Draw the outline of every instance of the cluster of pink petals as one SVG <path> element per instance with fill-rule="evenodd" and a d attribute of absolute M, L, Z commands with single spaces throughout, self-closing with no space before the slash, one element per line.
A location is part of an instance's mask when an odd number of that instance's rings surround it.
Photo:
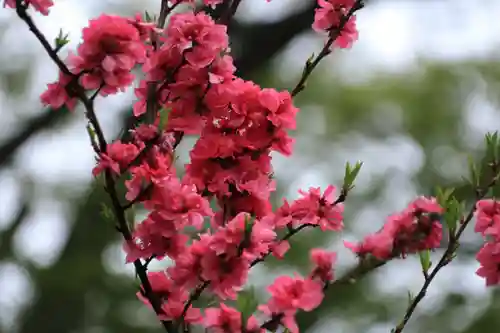
<path fill-rule="evenodd" d="M 162 303 L 162 309 L 163 313 L 158 317 L 162 320 L 167 320 L 178 319 L 182 317 L 185 322 L 192 323 L 199 323 L 202 319 L 200 310 L 189 306 L 184 314 L 185 303 L 189 300 L 189 292 L 186 290 L 177 288 L 176 284 L 163 272 L 149 272 L 148 275 L 149 280 L 152 287 L 152 290 Z M 140 292 L 137 293 L 138 298 L 144 302 L 147 306 L 151 307 L 150 301 Z"/>
<path fill-rule="evenodd" d="M 49 14 L 49 10 L 54 4 L 55 3 L 51 0 L 24 0 L 23 2 L 32 7 L 37 11 L 46 16 Z M 12 8 L 16 8 L 16 0 L 4 0 L 4 7 L 6 6 Z"/>
<path fill-rule="evenodd" d="M 324 296 L 322 283 L 313 280 L 309 278 L 303 278 L 296 275 L 295 277 L 285 276 L 281 276 L 276 279 L 273 284 L 268 287 L 271 297 L 267 304 L 259 306 L 259 309 L 272 317 L 279 316 L 281 323 L 293 333 L 298 333 L 299 329 L 295 320 L 295 314 L 298 310 L 311 311 L 319 306 Z"/>
<path fill-rule="evenodd" d="M 260 326 L 257 320 L 254 316 L 250 316 L 247 321 L 246 325 L 243 325 L 241 312 L 223 303 L 221 303 L 219 308 L 209 308 L 205 310 L 205 318 L 203 325 L 213 333 L 263 333 L 266 331 L 260 328 Z"/>
<path fill-rule="evenodd" d="M 476 219 L 475 232 L 482 234 L 486 241 L 484 245 L 477 254 L 476 258 L 480 264 L 480 268 L 476 272 L 477 275 L 484 278 L 487 286 L 496 285 L 500 284 L 500 201 L 492 199 L 487 199 L 481 200 L 476 204 Z"/>
<path fill-rule="evenodd" d="M 51 83 L 47 84 L 47 90 L 39 97 L 44 105 L 48 105 L 55 109 L 58 109 L 65 105 L 69 110 L 73 110 L 76 104 L 77 100 L 75 97 L 69 95 L 67 86 L 72 83 L 73 78 L 70 76 L 60 72 L 58 81 Z"/>
<path fill-rule="evenodd" d="M 204 314 L 191 304 L 190 291 L 203 285 L 221 300 L 235 300 L 247 281 L 251 266 L 271 254 L 281 259 L 291 245 L 277 236 L 281 230 L 296 231 L 304 227 L 317 227 L 323 231 L 342 231 L 344 205 L 336 200 L 334 186 L 300 191 L 301 197 L 290 203 L 286 201 L 273 213 L 269 198 L 275 187 L 270 153 L 275 151 L 287 156 L 292 154 L 293 140 L 288 133 L 296 127 L 297 110 L 289 92 L 266 88 L 236 77 L 226 27 L 202 12 L 188 12 L 171 15 L 167 28 L 161 29 L 137 16 L 131 19 L 113 15 L 103 15 L 90 21 L 83 34 L 77 53 L 68 57 L 70 76 L 60 71 L 58 81 L 49 84 L 40 98 L 43 103 L 54 108 L 74 108 L 76 99 L 71 92 L 76 84 L 85 90 L 95 90 L 103 96 L 123 91 L 136 79 L 131 70 L 141 64 L 145 77 L 134 91 L 138 99 L 133 108 L 134 117 L 146 113 L 152 87 L 155 94 L 155 106 L 170 110 L 166 127 L 158 130 L 159 116 L 153 125 L 141 125 L 132 130 L 132 141 L 114 141 L 100 154 L 92 174 L 118 177 L 128 173 L 126 199 L 133 203 L 141 203 L 148 212 L 147 217 L 132 230 L 132 239 L 124 244 L 127 262 L 168 257 L 175 263 L 162 272 L 147 272 L 152 291 L 161 301 L 160 319 L 200 324 L 215 333 L 261 333 L 265 331 L 253 315 L 245 320 L 239 311 L 223 303 L 219 307 L 206 309 Z M 434 198 L 419 197 L 401 212 L 390 216 L 381 230 L 366 237 L 358 244 L 345 242 L 345 246 L 362 257 L 369 255 L 385 260 L 439 247 L 443 229 L 439 217 L 443 210 Z M 313 248 L 310 254 L 313 267 L 308 277 L 280 276 L 269 286 L 270 300 L 257 308 L 293 333 L 300 332 L 294 317 L 298 310 L 311 311 L 321 304 L 324 287 L 334 280 L 335 253 Z M 480 266 L 476 274 L 486 279 L 487 286 L 500 284 L 500 201 L 482 200 L 477 203 L 475 230 L 487 239 L 477 256 Z M 335 47 L 349 48 L 358 37 L 355 15 L 343 22 L 356 4 L 357 0 L 317 0 L 313 29 L 326 34 Z M 176 175 L 174 150 L 179 142 L 178 133 L 199 135 L 182 180 Z M 53 0 L 23 0 L 24 4 L 47 16 Z M 194 0 L 171 0 L 170 4 L 194 4 Z M 203 0 L 204 4 L 213 7 L 224 0 Z M 16 0 L 4 0 L 4 6 L 16 8 Z M 146 305 L 152 306 L 142 291 L 137 295 Z M 210 206 L 213 198 L 219 209 L 214 212 Z M 191 230 L 197 232 L 197 238 L 190 237 Z"/>
<path fill-rule="evenodd" d="M 271 213 L 269 201 L 270 193 L 276 188 L 271 178 L 272 170 L 270 152 L 274 150 L 287 155 L 291 153 L 292 140 L 286 131 L 295 128 L 295 116 L 298 110 L 292 105 L 290 93 L 264 89 L 251 82 L 236 79 L 219 85 L 214 89 L 209 90 L 205 100 L 211 115 L 190 155 L 191 163 L 186 166 L 186 180 L 195 184 L 200 190 L 216 197 L 220 205 L 226 207 L 229 215 L 234 216 L 236 212 L 245 211 L 255 215 L 259 218 Z"/>
<path fill-rule="evenodd" d="M 89 26 L 83 29 L 83 41 L 78 48 L 78 54 L 72 55 L 68 58 L 73 74 L 81 75 L 80 82 L 83 87 L 89 90 L 100 89 L 100 94 L 105 95 L 123 91 L 134 81 L 134 75 L 130 72 L 136 65 L 145 61 L 146 57 L 146 51 L 139 32 L 135 25 L 127 19 L 119 16 L 109 15 L 103 15 L 90 21 Z"/>
<path fill-rule="evenodd" d="M 203 13 L 186 12 L 186 13 L 172 15 L 168 26 L 159 37 L 162 43 L 158 50 L 151 51 L 142 69 L 146 74 L 146 78 L 135 91 L 139 100 L 134 107 L 134 116 L 139 116 L 145 112 L 148 83 L 153 83 L 157 85 L 157 95 L 163 107 L 171 109 L 168 125 L 168 131 L 181 131 L 187 134 L 199 134 L 206 120 L 207 111 L 203 101 L 208 89 L 216 89 L 212 86 L 233 78 L 234 69 L 231 56 L 224 55 L 228 47 L 227 26 L 216 24 L 211 17 Z"/>
<path fill-rule="evenodd" d="M 353 14 L 345 24 L 340 32 L 338 31 L 342 21 L 342 17 L 347 15 L 356 3 L 356 0 L 317 0 L 319 7 L 316 9 L 313 27 L 316 31 L 321 32 L 326 31 L 334 35 L 339 34 L 333 45 L 343 48 L 349 48 L 358 38 L 358 32 L 356 26 L 356 18 Z"/>
<path fill-rule="evenodd" d="M 310 188 L 308 192 L 300 190 L 299 193 L 303 196 L 290 204 L 284 199 L 284 204 L 277 210 L 275 216 L 275 222 L 278 227 L 297 227 L 301 225 L 319 226 L 322 231 L 341 231 L 344 226 L 342 221 L 343 217 L 344 207 L 343 203 L 339 203 L 335 202 L 336 198 L 335 194 L 336 188 L 330 184 L 325 190 L 322 195 L 320 188 Z"/>
<path fill-rule="evenodd" d="M 190 305 L 190 292 L 203 285 L 220 300 L 235 300 L 247 281 L 250 268 L 269 254 L 281 259 L 291 245 L 277 235 L 283 231 L 306 227 L 317 227 L 324 231 L 340 231 L 343 227 L 343 205 L 335 200 L 335 187 L 315 188 L 300 192 L 301 198 L 291 202 L 286 201 L 273 213 L 269 196 L 275 189 L 271 159 L 272 151 L 291 156 L 294 141 L 288 133 L 296 127 L 297 110 L 289 92 L 266 88 L 236 77 L 226 27 L 202 12 L 189 11 L 171 15 L 166 28 L 160 29 L 137 16 L 131 19 L 107 14 L 92 20 L 83 31 L 82 41 L 76 53 L 69 56 L 68 65 L 72 75 L 60 73 L 58 81 L 50 84 L 41 97 L 42 102 L 55 108 L 65 106 L 72 110 L 76 102 L 70 85 L 77 84 L 84 90 L 96 90 L 102 97 L 125 90 L 135 79 L 132 70 L 139 64 L 145 76 L 135 91 L 138 100 L 133 107 L 134 116 L 141 117 L 146 111 L 153 87 L 155 95 L 155 109 L 169 109 L 166 128 L 159 128 L 160 119 L 158 113 L 155 124 L 134 127 L 130 140 L 110 143 L 99 155 L 93 175 L 106 173 L 106 177 L 120 177 L 126 174 L 126 199 L 133 204 L 140 203 L 148 212 L 145 219 L 133 227 L 131 239 L 124 244 L 127 262 L 169 257 L 174 263 L 164 271 L 147 273 L 153 292 L 160 299 L 162 308 L 161 320 L 182 319 L 186 322 L 200 324 L 214 332 L 234 332 L 261 333 L 265 331 L 253 315 L 244 321 L 239 311 L 221 302 L 219 307 L 206 309 L 204 313 Z M 333 267 L 336 260 L 336 253 L 315 249 L 311 251 L 312 271 L 307 278 L 284 276 L 277 278 L 269 288 L 271 299 L 259 308 L 265 314 L 275 318 L 292 332 L 299 332 L 294 316 L 298 310 L 311 311 L 323 300 L 323 287 L 334 280 Z M 321 1 L 315 20 L 315 30 L 333 31 L 349 8 L 350 1 Z M 183 134 L 199 136 L 191 152 L 185 175 L 179 178 L 174 167 L 174 150 Z M 347 47 L 357 36 L 353 17 L 344 29 L 337 45 Z M 28 4 L 46 15 L 53 1 L 25 0 Z M 213 6 L 220 4 L 223 0 L 203 0 L 204 5 Z M 178 0 L 168 2 L 194 4 L 193 0 Z M 212 198 L 219 208 L 213 211 L 210 205 Z M 143 292 L 137 296 L 150 306 Z M 15 1 L 6 0 L 6 5 L 12 7 Z"/>
<path fill-rule="evenodd" d="M 440 246 L 442 235 L 442 226 L 439 220 L 439 214 L 443 213 L 443 208 L 438 204 L 435 198 L 420 197 L 414 201 L 401 213 L 390 216 L 381 230 L 374 234 L 368 235 L 362 242 L 357 244 L 348 242 L 344 242 L 345 246 L 360 256 L 364 256 L 370 254 L 377 258 L 384 260 L 397 256 L 405 257 L 406 255 L 428 249 L 434 249 Z"/>
<path fill-rule="evenodd" d="M 104 96 L 125 90 L 133 81 L 135 77 L 130 71 L 138 64 L 143 63 L 146 59 L 146 47 L 143 42 L 144 32 L 147 26 L 141 25 L 139 21 L 127 19 L 119 16 L 103 14 L 99 17 L 90 21 L 89 26 L 83 29 L 83 42 L 79 45 L 77 54 L 70 54 L 68 61 L 70 71 L 77 77 L 80 84 L 85 90 L 99 90 L 99 94 Z M 74 99 L 65 92 L 66 86 L 73 78 L 60 74 L 59 81 L 49 84 L 47 90 L 41 97 L 42 103 L 57 108 L 65 104 L 71 109 L 74 105 Z"/>
<path fill-rule="evenodd" d="M 314 264 L 314 268 L 310 275 L 311 279 L 318 279 L 326 284 L 334 280 L 333 266 L 336 262 L 337 254 L 334 252 L 329 252 L 322 249 L 315 249 L 317 248 L 311 250 L 310 254 L 311 260 Z"/>

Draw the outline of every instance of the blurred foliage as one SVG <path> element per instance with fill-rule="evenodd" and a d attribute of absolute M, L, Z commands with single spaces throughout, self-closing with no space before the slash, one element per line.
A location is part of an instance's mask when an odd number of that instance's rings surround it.
<path fill-rule="evenodd" d="M 405 138 L 414 144 L 424 156 L 422 164 L 409 180 L 420 194 L 432 194 L 437 185 L 456 187 L 458 197 L 470 200 L 471 191 L 460 176 L 466 176 L 467 153 L 479 159 L 483 154 L 481 142 L 474 143 L 464 134 L 468 129 L 468 116 L 476 107 L 473 102 L 478 98 L 492 104 L 497 111 L 500 106 L 500 61 L 492 58 L 479 61 L 466 61 L 454 63 L 421 61 L 416 70 L 397 74 L 380 73 L 361 83 L 348 83 L 339 75 L 322 74 L 325 62 L 313 75 L 306 89 L 297 100 L 297 105 L 303 108 L 299 118 L 299 129 L 295 135 L 305 144 L 298 144 L 295 155 L 307 167 L 329 162 L 335 156 L 337 147 L 349 147 L 356 150 L 361 141 L 382 144 Z M 105 251 L 120 239 L 112 224 L 102 219 L 101 204 L 109 201 L 100 184 L 90 184 L 88 191 L 70 203 L 73 208 L 68 239 L 55 263 L 48 267 L 40 268 L 25 260 L 21 260 L 11 248 L 12 240 L 30 205 L 29 200 L 20 210 L 18 216 L 0 234 L 0 263 L 14 260 L 29 272 L 36 296 L 17 318 L 17 331 L 23 333 L 107 332 L 111 333 L 162 332 L 153 315 L 135 298 L 137 283 L 129 276 L 121 275 L 106 268 L 103 260 Z M 374 278 L 368 277 L 351 286 L 329 289 L 327 299 L 317 311 L 301 314 L 297 319 L 304 332 L 323 321 L 341 319 L 349 324 L 348 332 L 366 332 L 378 324 L 396 323 L 402 317 L 407 295 L 377 297 L 373 295 Z M 495 290 L 481 312 L 472 321 L 456 327 L 449 324 L 468 304 L 469 300 L 463 294 L 449 294 L 443 303 L 430 314 L 417 312 L 407 328 L 407 332 L 454 332 L 475 333 L 496 332 L 500 324 L 497 314 L 500 306 L 500 294 Z M 312 247 L 327 246 L 333 242 L 331 236 L 315 230 L 292 238 L 292 248 L 285 261 L 269 260 L 263 265 L 272 272 L 289 269 L 307 272 L 308 262 L 308 250 Z M 391 169 L 370 179 L 369 189 L 353 195 L 347 202 L 347 230 L 351 228 L 350 221 L 355 220 L 357 213 L 368 203 L 378 205 L 377 199 L 386 188 L 392 176 Z M 265 86 L 290 87 L 293 83 L 280 81 L 269 65 L 259 72 L 257 81 Z M 275 196 L 276 206 L 287 193 L 291 178 L 280 175 L 278 169 L 277 179 L 280 185 Z M 323 175 L 329 183 L 339 184 L 341 179 L 336 169 L 342 170 L 345 161 L 332 161 L 331 172 Z M 308 122 L 311 116 L 319 116 L 326 130 L 320 134 Z M 24 79 L 2 78 L 9 81 L 9 89 L 17 94 L 18 85 L 24 85 Z M 477 243 L 471 244 L 472 250 L 460 252 L 460 260 L 466 261 L 480 245 L 479 238 Z M 370 165 L 364 165 L 362 173 L 370 170 Z M 371 221 L 367 223 L 380 225 L 383 221 Z M 350 140 L 361 136 L 367 141 Z M 64 187 L 64 179 L 58 186 Z M 382 268 L 377 274 L 385 274 Z"/>

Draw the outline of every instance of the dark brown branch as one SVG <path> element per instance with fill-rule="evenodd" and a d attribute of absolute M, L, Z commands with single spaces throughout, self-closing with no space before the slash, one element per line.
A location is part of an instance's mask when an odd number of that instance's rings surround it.
<path fill-rule="evenodd" d="M 228 25 L 232 18 L 235 14 L 242 0 L 229 0 L 231 1 L 226 1 L 231 4 L 229 4 L 224 12 L 218 20 L 217 23 L 221 24 Z"/>

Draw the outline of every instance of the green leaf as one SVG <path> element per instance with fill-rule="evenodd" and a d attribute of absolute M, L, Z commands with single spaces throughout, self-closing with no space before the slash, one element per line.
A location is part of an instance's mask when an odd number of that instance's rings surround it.
<path fill-rule="evenodd" d="M 259 303 L 255 295 L 254 287 L 250 287 L 249 289 L 244 290 L 239 293 L 237 299 L 236 304 L 237 308 L 242 315 L 242 319 L 245 323 L 251 315 L 255 312 L 257 308 Z"/>
<path fill-rule="evenodd" d="M 106 221 L 113 222 L 115 221 L 115 218 L 113 212 L 106 204 L 102 203 L 101 206 L 101 215 Z"/>
<path fill-rule="evenodd" d="M 161 130 L 162 130 L 167 126 L 170 109 L 164 108 L 162 108 L 159 113 L 160 119 L 158 129 Z"/>
<path fill-rule="evenodd" d="M 470 180 L 473 185 L 473 186 L 477 187 L 480 186 L 480 176 L 478 172 L 477 167 L 472 157 L 470 156 L 469 155 L 468 160 L 469 170 Z"/>
<path fill-rule="evenodd" d="M 353 184 L 358 175 L 363 164 L 363 163 L 358 161 L 353 167 L 349 162 L 346 163 L 345 170 L 344 180 L 343 184 L 343 188 L 345 191 L 349 191 L 353 188 Z"/>
<path fill-rule="evenodd" d="M 487 160 L 490 161 L 498 161 L 500 147 L 498 131 L 493 133 L 490 133 L 486 134 L 485 139 L 486 143 L 487 155 Z"/>
<path fill-rule="evenodd" d="M 450 199 L 451 196 L 455 190 L 454 188 L 442 189 L 444 188 L 437 187 L 436 190 L 436 198 L 438 202 L 441 207 L 446 208 Z"/>
<path fill-rule="evenodd" d="M 67 44 L 69 43 L 69 37 L 68 39 L 69 34 L 64 34 L 61 28 L 58 35 L 55 39 L 55 51 L 57 52 L 63 47 Z"/>
<path fill-rule="evenodd" d="M 135 228 L 135 220 L 136 214 L 135 209 L 135 205 L 132 205 L 127 209 L 125 213 L 127 222 L 131 231 L 133 231 Z"/>
<path fill-rule="evenodd" d="M 422 268 L 423 272 L 427 273 L 430 268 L 432 264 L 430 258 L 430 250 L 426 250 L 419 252 L 420 261 Z"/>
<path fill-rule="evenodd" d="M 448 202 L 446 207 L 446 212 L 444 215 L 444 219 L 448 227 L 452 232 L 456 229 L 458 222 L 461 218 L 465 209 L 465 204 L 464 202 L 460 202 L 455 198 L 451 198 Z"/>

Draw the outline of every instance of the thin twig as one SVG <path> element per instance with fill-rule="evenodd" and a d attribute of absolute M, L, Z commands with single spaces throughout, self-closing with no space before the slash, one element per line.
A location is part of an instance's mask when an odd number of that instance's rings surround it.
<path fill-rule="evenodd" d="M 322 60 L 324 58 L 332 52 L 331 47 L 338 37 L 341 36 L 343 30 L 348 22 L 354 14 L 357 11 L 363 8 L 364 4 L 363 0 L 357 0 L 353 6 L 346 15 L 343 15 L 340 19 L 339 26 L 329 32 L 330 35 L 328 41 L 320 52 L 311 62 L 307 62 L 301 77 L 299 81 L 293 90 L 292 89 L 291 95 L 294 97 L 300 93 L 301 91 L 305 89 L 305 85 L 307 80 L 314 70 Z"/>

